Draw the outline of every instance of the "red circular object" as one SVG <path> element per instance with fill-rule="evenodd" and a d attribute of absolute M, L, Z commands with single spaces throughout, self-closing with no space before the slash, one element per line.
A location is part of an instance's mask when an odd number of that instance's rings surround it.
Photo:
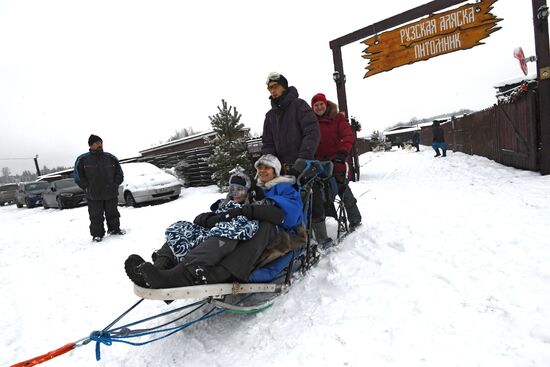
<path fill-rule="evenodd" d="M 527 64 L 525 61 L 525 57 L 523 51 L 521 47 L 519 47 L 514 50 L 514 57 L 518 59 L 520 64 L 520 66 L 525 76 L 526 75 L 528 74 L 528 69 Z"/>

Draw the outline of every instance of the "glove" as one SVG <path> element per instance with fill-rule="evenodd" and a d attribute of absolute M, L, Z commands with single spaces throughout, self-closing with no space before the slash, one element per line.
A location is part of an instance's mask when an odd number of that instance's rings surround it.
<path fill-rule="evenodd" d="M 297 158 L 292 167 L 294 169 L 298 172 L 301 173 L 305 168 L 307 164 L 307 162 L 305 159 L 301 158 Z"/>
<path fill-rule="evenodd" d="M 220 221 L 230 221 L 234 218 L 240 215 L 244 215 L 242 213 L 242 209 L 240 208 L 234 208 L 225 212 L 217 214 L 219 222 Z"/>
<path fill-rule="evenodd" d="M 207 228 L 211 228 L 217 223 L 218 219 L 217 215 L 215 213 L 211 212 L 205 212 L 207 213 L 202 213 L 197 216 L 194 220 L 193 223 L 202 227 Z"/>
<path fill-rule="evenodd" d="M 333 160 L 336 163 L 345 163 L 347 159 L 348 154 L 347 152 L 342 150 L 343 151 L 338 151 L 336 155 Z"/>
<path fill-rule="evenodd" d="M 249 192 L 249 202 L 258 201 L 259 201 L 265 198 L 265 194 L 263 189 L 255 184 L 254 182 Z"/>
<path fill-rule="evenodd" d="M 297 180 L 300 175 L 302 173 L 293 167 L 291 168 L 287 171 L 288 176 L 289 175 L 290 175 L 294 176 Z"/>
<path fill-rule="evenodd" d="M 254 217 L 254 206 L 252 205 L 243 205 L 241 208 L 241 214 L 239 215 L 242 215 L 248 218 L 249 219 L 257 219 L 255 218 Z M 262 191 L 263 193 L 263 190 Z"/>

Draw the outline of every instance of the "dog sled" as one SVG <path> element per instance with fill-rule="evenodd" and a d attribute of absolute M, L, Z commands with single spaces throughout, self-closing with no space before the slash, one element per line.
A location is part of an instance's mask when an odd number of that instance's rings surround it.
<path fill-rule="evenodd" d="M 304 162 L 299 178 L 299 187 L 303 203 L 303 215 L 306 234 L 306 240 L 304 245 L 281 256 L 255 271 L 250 278 L 254 282 L 244 283 L 227 283 L 198 285 L 174 288 L 154 289 L 141 287 L 134 284 L 134 292 L 140 299 L 126 310 L 103 329 L 94 331 L 87 336 L 65 345 L 60 348 L 29 360 L 12 365 L 12 367 L 26 367 L 36 365 L 95 341 L 95 349 L 96 361 L 101 359 L 101 345 L 109 346 L 116 342 L 137 346 L 148 344 L 170 336 L 200 322 L 225 313 L 254 314 L 270 307 L 278 296 L 286 292 L 294 280 L 298 279 L 318 262 L 323 251 L 312 239 L 311 217 L 313 185 L 321 185 L 331 202 L 335 200 L 334 216 L 338 223 L 336 243 L 340 242 L 349 231 L 346 211 L 342 199 L 335 201 L 337 189 L 332 172 L 332 162 L 312 161 Z M 159 314 L 117 326 L 133 310 L 146 300 L 163 301 L 171 305 L 170 309 Z M 182 300 L 183 305 L 173 308 L 172 301 Z"/>

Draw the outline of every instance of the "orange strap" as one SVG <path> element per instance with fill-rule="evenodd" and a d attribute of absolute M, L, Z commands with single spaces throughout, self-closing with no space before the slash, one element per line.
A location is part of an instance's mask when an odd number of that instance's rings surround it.
<path fill-rule="evenodd" d="M 33 366 L 47 361 L 70 351 L 75 347 L 76 343 L 69 343 L 57 349 L 49 352 L 43 355 L 35 357 L 35 358 L 12 365 L 11 367 L 24 367 Z"/>

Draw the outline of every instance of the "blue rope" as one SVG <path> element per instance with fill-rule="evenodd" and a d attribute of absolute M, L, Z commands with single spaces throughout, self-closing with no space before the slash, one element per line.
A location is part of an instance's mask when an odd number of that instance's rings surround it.
<path fill-rule="evenodd" d="M 217 316 L 226 311 L 227 310 L 221 310 L 215 313 L 213 308 L 198 319 L 190 321 L 182 325 L 175 327 L 160 330 L 146 329 L 142 332 L 117 336 L 112 335 L 109 331 L 105 329 L 101 331 L 94 331 L 90 334 L 89 339 L 96 342 L 95 351 L 97 362 L 101 359 L 100 345 L 103 344 L 109 346 L 111 346 L 113 342 L 123 343 L 135 346 L 141 346 L 163 339 L 189 327 L 201 321 Z M 122 339 L 136 338 L 148 335 L 156 334 L 157 333 L 166 333 L 165 335 L 143 342 L 132 342 Z M 177 310 L 173 310 L 132 323 L 127 325 L 134 325 L 144 321 L 146 321 L 156 317 L 160 317 L 166 314 L 173 313 Z M 200 301 L 191 305 L 187 305 L 179 309 L 178 310 L 189 307 L 205 301 Z M 115 330 L 123 329 L 129 331 L 124 327 L 120 327 Z M 112 326 L 114 322 L 109 325 Z M 129 310 L 124 313 L 125 315 Z M 120 316 L 117 320 L 120 320 Z"/>
<path fill-rule="evenodd" d="M 108 332 L 98 331 L 93 331 L 90 335 L 90 340 L 95 341 L 96 341 L 95 352 L 96 357 L 96 361 L 99 361 L 101 359 L 100 350 L 100 344 L 102 343 L 108 346 L 112 345 L 112 340 Z"/>
<path fill-rule="evenodd" d="M 152 316 L 115 328 L 110 330 L 112 332 L 120 330 L 122 332 L 127 334 L 129 331 L 129 327 L 132 326 L 161 317 L 169 315 L 194 306 L 200 305 L 200 306 L 183 316 L 184 317 L 190 314 L 206 304 L 207 302 L 206 300 L 202 300 L 171 310 Z M 109 326 L 113 326 L 112 322 Z M 105 331 L 108 327 L 102 330 Z"/>

